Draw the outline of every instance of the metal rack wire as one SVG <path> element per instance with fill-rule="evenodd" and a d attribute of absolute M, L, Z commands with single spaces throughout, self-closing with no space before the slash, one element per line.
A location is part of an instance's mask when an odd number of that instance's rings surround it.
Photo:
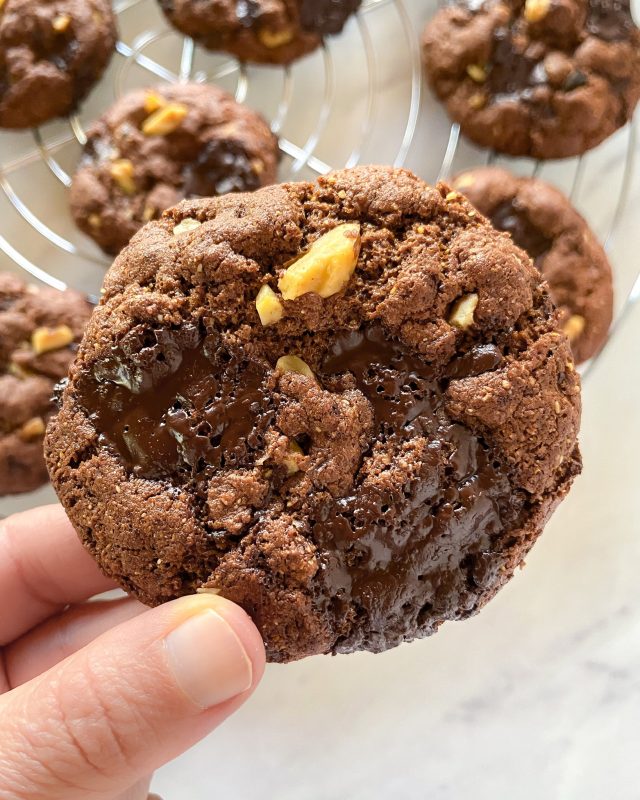
<path fill-rule="evenodd" d="M 362 117 L 348 154 L 335 162 L 318 154 L 318 146 L 327 130 L 335 103 L 338 73 L 344 66 L 336 61 L 330 44 L 324 45 L 321 52 L 321 80 L 317 81 L 320 101 L 311 130 L 299 141 L 288 135 L 286 129 L 294 104 L 294 67 L 267 68 L 270 82 L 280 82 L 280 91 L 270 122 L 273 132 L 278 135 L 283 158 L 281 176 L 284 180 L 323 174 L 335 167 L 357 165 L 372 147 L 380 103 L 380 91 L 385 79 L 381 64 L 381 54 L 372 34 L 372 27 L 379 15 L 393 15 L 408 55 L 406 116 L 394 153 L 386 157 L 397 166 L 404 165 L 415 137 L 421 108 L 422 82 L 419 37 L 404 0 L 365 0 L 352 25 L 357 30 L 366 67 Z M 81 116 L 76 113 L 53 135 L 40 129 L 32 130 L 33 146 L 19 156 L 0 163 L 0 189 L 11 208 L 42 240 L 38 250 L 44 255 L 36 260 L 25 253 L 18 243 L 5 238 L 0 225 L 0 250 L 22 270 L 42 282 L 57 289 L 64 289 L 73 280 L 60 278 L 48 267 L 57 252 L 101 268 L 108 266 L 108 260 L 70 226 L 68 234 L 61 233 L 33 207 L 33 196 L 25 195 L 15 184 L 15 177 L 35 163 L 42 163 L 57 183 L 68 189 L 73 178 L 58 155 L 71 144 L 78 148 L 86 143 L 86 135 Z M 210 72 L 198 69 L 196 62 L 198 52 L 191 39 L 182 37 L 164 23 L 155 28 L 141 32 L 129 44 L 122 38 L 116 45 L 119 61 L 111 72 L 116 97 L 126 91 L 130 71 L 135 68 L 160 81 L 236 82 L 231 88 L 239 103 L 247 100 L 255 69 L 224 56 Z M 628 125 L 625 162 L 613 205 L 614 211 L 605 239 L 605 247 L 611 246 L 627 203 L 637 146 L 636 125 Z M 454 173 L 461 143 L 460 128 L 454 123 L 450 129 L 438 177 L 443 178 Z M 170 41 L 178 55 L 176 68 L 170 69 L 153 56 L 153 50 Z M 114 4 L 121 22 L 131 10 L 147 11 L 143 4 L 154 0 L 117 0 Z M 575 159 L 570 195 L 575 198 L 584 179 L 587 158 Z M 640 273 L 623 309 L 640 298 Z M 530 162 L 531 174 L 538 174 L 542 167 L 541 162 Z M 485 163 L 495 162 L 496 154 L 485 153 Z M 97 286 L 89 294 L 97 293 Z"/>

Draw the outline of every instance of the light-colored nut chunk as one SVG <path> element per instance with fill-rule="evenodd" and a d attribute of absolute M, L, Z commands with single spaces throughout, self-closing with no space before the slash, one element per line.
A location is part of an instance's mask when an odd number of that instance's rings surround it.
<path fill-rule="evenodd" d="M 264 327 L 277 323 L 283 317 L 283 307 L 275 292 L 267 284 L 261 287 L 256 298 L 256 308 L 262 324 Z"/>
<path fill-rule="evenodd" d="M 166 99 L 154 91 L 147 91 L 145 95 L 144 105 L 144 109 L 147 114 L 151 114 L 167 105 Z"/>
<path fill-rule="evenodd" d="M 202 224 L 199 220 L 192 218 L 185 218 L 173 228 L 173 235 L 177 236 L 199 228 Z"/>
<path fill-rule="evenodd" d="M 469 99 L 469 104 L 471 108 L 478 110 L 485 107 L 487 103 L 487 96 L 484 94 L 479 92 L 473 94 Z"/>
<path fill-rule="evenodd" d="M 295 440 L 290 440 L 288 447 L 288 453 L 283 462 L 287 470 L 289 476 L 294 474 L 300 471 L 300 460 L 305 456 L 302 449 Z"/>
<path fill-rule="evenodd" d="M 292 41 L 294 34 L 292 29 L 288 28 L 276 31 L 264 28 L 258 32 L 258 38 L 264 46 L 270 49 L 274 49 L 285 45 Z"/>
<path fill-rule="evenodd" d="M 533 23 L 539 22 L 541 20 L 546 16 L 550 8 L 551 0 L 526 0 L 524 11 L 524 16 L 527 21 Z"/>
<path fill-rule="evenodd" d="M 583 332 L 585 328 L 586 322 L 585 317 L 575 314 L 570 316 L 563 326 L 563 331 L 571 342 L 575 341 Z"/>
<path fill-rule="evenodd" d="M 478 295 L 475 293 L 470 293 L 462 296 L 453 304 L 449 318 L 449 323 L 453 326 L 461 329 L 465 329 L 471 326 L 474 321 L 474 313 L 478 303 Z"/>
<path fill-rule="evenodd" d="M 165 136 L 175 131 L 180 125 L 188 113 L 188 108 L 184 104 L 176 103 L 170 103 L 160 108 L 151 114 L 142 124 L 142 130 L 145 135 L 150 136 Z"/>
<path fill-rule="evenodd" d="M 297 356 L 293 355 L 288 355 L 279 358 L 276 364 L 276 369 L 282 372 L 293 372 L 315 380 L 315 375 L 307 363 Z"/>
<path fill-rule="evenodd" d="M 44 327 L 37 328 L 33 333 L 31 339 L 31 344 L 34 351 L 37 355 L 60 349 L 69 345 L 74 341 L 74 334 L 68 325 L 61 325 L 54 328 Z"/>
<path fill-rule="evenodd" d="M 110 175 L 122 191 L 128 195 L 132 195 L 136 193 L 137 189 L 134 177 L 134 164 L 128 159 L 118 159 L 113 161 L 110 167 Z"/>
<path fill-rule="evenodd" d="M 62 14 L 55 17 L 52 23 L 52 26 L 55 31 L 61 33 L 67 30 L 72 20 L 71 16 L 67 14 Z"/>
<path fill-rule="evenodd" d="M 471 64 L 466 67 L 466 71 L 468 75 L 474 82 L 479 83 L 485 83 L 487 76 L 486 68 L 479 64 Z"/>
<path fill-rule="evenodd" d="M 41 417 L 33 417 L 22 425 L 19 431 L 19 437 L 26 441 L 31 441 L 44 435 L 46 427 L 44 421 Z"/>
<path fill-rule="evenodd" d="M 313 243 L 308 251 L 288 267 L 278 282 L 278 286 L 285 300 L 291 300 L 310 292 L 317 294 L 324 298 L 330 297 L 343 289 L 349 281 L 357 265 L 361 240 L 359 222 L 342 224 L 325 234 Z"/>
<path fill-rule="evenodd" d="M 454 182 L 455 189 L 462 190 L 471 186 L 475 183 L 475 178 L 472 173 L 468 172 L 469 173 L 464 173 L 458 176 Z"/>

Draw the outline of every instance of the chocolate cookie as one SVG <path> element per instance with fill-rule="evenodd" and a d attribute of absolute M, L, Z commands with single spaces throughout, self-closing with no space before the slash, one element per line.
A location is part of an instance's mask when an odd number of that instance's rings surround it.
<path fill-rule="evenodd" d="M 327 35 L 340 33 L 348 18 L 361 6 L 361 0 L 219 0 L 215 2 L 203 3 L 190 0 L 160 0 L 160 4 L 171 24 L 209 49 L 228 51 L 243 61 L 277 64 L 286 64 L 316 49 Z"/>
<path fill-rule="evenodd" d="M 85 97 L 102 75 L 113 54 L 117 36 L 116 24 L 110 0 L 1 0 L 0 5 L 0 126 L 7 128 L 26 128 L 40 125 L 49 120 L 71 113 Z"/>
<path fill-rule="evenodd" d="M 45 444 L 52 481 L 83 541 L 107 574 L 149 605 L 197 590 L 215 591 L 241 604 L 260 626 L 271 661 L 286 661 L 317 653 L 377 652 L 434 632 L 443 621 L 473 615 L 512 575 L 578 471 L 579 380 L 543 280 L 526 255 L 445 185 L 433 189 L 406 171 L 377 166 L 336 172 L 316 182 L 278 185 L 251 194 L 184 202 L 139 232 L 107 273 L 103 298 L 92 319 Z"/>
<path fill-rule="evenodd" d="M 571 343 L 575 362 L 580 363 L 594 355 L 604 343 L 613 315 L 612 271 L 606 255 L 584 219 L 561 192 L 547 183 L 538 179 L 516 177 L 503 168 L 487 167 L 465 172 L 454 179 L 453 186 L 464 194 L 482 214 L 487 215 L 496 229 L 509 232 L 517 245 L 526 250 L 548 283 L 551 296 L 560 313 L 560 322 Z"/>
<path fill-rule="evenodd" d="M 46 423 L 53 409 L 52 398 L 55 383 L 65 376 L 91 309 L 82 296 L 72 291 L 61 292 L 51 289 L 39 289 L 26 285 L 12 274 L 0 273 L 0 495 L 31 491 L 47 481 L 48 477 L 44 461 L 43 440 Z"/>
<path fill-rule="evenodd" d="M 139 228 L 185 197 L 212 196 L 229 192 L 249 191 L 274 182 L 277 174 L 278 143 L 263 118 L 255 112 L 239 104 L 228 94 L 213 85 L 180 84 L 135 91 L 118 100 L 89 130 L 87 143 L 71 189 L 71 207 L 76 223 L 108 253 L 118 253 Z"/>
<path fill-rule="evenodd" d="M 423 38 L 423 50 L 427 73 L 434 91 L 466 135 L 476 143 L 512 155 L 525 155 L 546 159 L 579 155 L 594 147 L 631 119 L 640 95 L 640 33 L 631 16 L 629 0 L 480 0 L 457 0 L 439 11 L 426 27 Z"/>

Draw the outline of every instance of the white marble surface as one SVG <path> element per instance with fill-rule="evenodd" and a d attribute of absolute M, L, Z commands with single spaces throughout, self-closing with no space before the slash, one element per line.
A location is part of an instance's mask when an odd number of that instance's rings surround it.
<path fill-rule="evenodd" d="M 377 656 L 322 657 L 291 665 L 270 667 L 259 691 L 245 708 L 202 744 L 158 773 L 153 788 L 168 800 L 204 800 L 214 796 L 244 800 L 419 800 L 457 800 L 471 795 L 478 800 L 638 800 L 640 796 L 640 612 L 640 494 L 637 460 L 640 442 L 640 305 L 624 322 L 585 383 L 582 437 L 585 471 L 530 556 L 525 570 L 474 620 L 445 626 L 436 637 Z M 35 263 L 79 288 L 96 291 L 105 263 L 91 246 L 72 230 L 63 190 L 41 164 L 35 163 L 10 174 L 11 183 L 53 230 L 81 248 L 71 256 L 43 242 L 0 195 L 0 234 Z M 395 158 L 410 103 L 409 58 L 398 15 L 388 6 L 367 16 L 377 63 L 378 87 L 372 135 L 363 146 L 363 161 L 387 161 Z M 354 24 L 331 48 L 337 92 L 328 124 L 316 153 L 330 164 L 344 163 L 356 141 L 366 107 L 367 74 L 363 68 L 358 27 Z M 623 132 L 587 157 L 577 202 L 602 238 L 608 233 L 622 175 L 627 137 Z M 292 95 L 295 111 L 284 125 L 285 136 L 300 144 L 313 132 L 322 101 L 322 60 L 318 55 L 295 67 Z M 640 172 L 632 177 L 630 202 L 611 246 L 620 309 L 640 266 L 639 245 Z M 425 92 L 416 137 L 407 164 L 428 179 L 436 178 L 446 143 L 449 123 L 437 103 Z M 121 19 L 124 37 L 130 42 L 145 28 L 167 31 L 152 0 L 144 0 Z M 247 100 L 267 113 L 275 107 L 274 74 L 250 70 Z M 30 135 L 0 134 L 0 163 L 5 164 L 34 149 Z M 575 160 L 543 166 L 542 175 L 568 190 L 576 171 Z M 147 74 L 121 70 L 118 58 L 110 71 L 116 88 L 149 81 Z M 12 501 L 0 501 L 0 514 L 52 499 L 50 489 Z M 144 52 L 170 64 L 178 43 L 165 36 Z M 86 121 L 114 97 L 107 81 L 82 112 Z M 434 2 L 407 0 L 406 5 L 417 28 L 432 13 Z M 485 156 L 462 142 L 454 166 L 458 169 L 484 160 Z M 71 169 L 79 151 L 73 142 L 58 151 L 62 163 Z M 43 132 L 51 143 L 69 132 L 62 123 L 54 123 Z M 220 61 L 199 53 L 195 69 L 212 70 Z M 529 172 L 532 166 L 523 160 L 512 167 Z M 230 74 L 221 83 L 232 88 L 237 76 Z M 1 253 L 0 267 L 15 268 Z"/>

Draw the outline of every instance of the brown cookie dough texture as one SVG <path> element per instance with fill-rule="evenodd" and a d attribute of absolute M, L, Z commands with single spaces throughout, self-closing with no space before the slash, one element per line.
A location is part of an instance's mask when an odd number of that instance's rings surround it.
<path fill-rule="evenodd" d="M 0 273 L 0 495 L 31 491 L 48 480 L 43 453 L 43 439 L 47 422 L 53 410 L 52 397 L 55 383 L 65 376 L 91 310 L 81 295 L 71 291 L 61 292 L 51 289 L 40 289 L 26 285 L 12 274 Z"/>
<path fill-rule="evenodd" d="M 102 75 L 112 56 L 117 38 L 116 23 L 110 0 L 0 0 L 0 128 L 26 128 L 40 125 L 49 120 L 71 113 L 86 96 Z"/>
<path fill-rule="evenodd" d="M 194 2 L 190 0 L 158 0 L 167 17 L 174 26 L 209 49 L 226 51 L 245 61 L 274 64 L 287 64 L 317 49 L 325 36 L 339 33 L 349 18 L 361 6 L 361 0 L 218 0 L 208 3 Z"/>
<path fill-rule="evenodd" d="M 317 653 L 377 652 L 436 631 L 442 622 L 475 614 L 513 574 L 578 471 L 579 379 L 544 283 L 525 253 L 497 231 L 457 192 L 428 186 L 409 172 L 379 166 L 335 172 L 317 182 L 276 185 L 251 194 L 184 202 L 141 230 L 106 275 L 105 292 L 82 344 L 45 447 L 53 483 L 83 541 L 106 573 L 143 601 L 153 605 L 196 590 L 214 591 L 241 604 L 260 626 L 271 661 L 286 661 Z"/>
<path fill-rule="evenodd" d="M 143 225 L 186 197 L 213 196 L 230 192 L 249 191 L 274 182 L 277 174 L 278 145 L 266 122 L 259 114 L 238 103 L 227 93 L 211 85 L 180 84 L 135 91 L 118 100 L 89 130 L 87 143 L 71 189 L 71 208 L 76 224 L 108 253 L 116 254 Z"/>
<path fill-rule="evenodd" d="M 583 217 L 576 211 L 567 197 L 554 187 L 539 179 L 518 177 L 501 168 L 485 167 L 459 174 L 453 183 L 498 230 L 508 231 L 516 243 L 528 253 L 548 283 L 551 297 L 559 311 L 561 326 L 570 340 L 575 361 L 580 363 L 595 355 L 604 343 L 613 315 L 612 271 L 607 256 Z"/>
<path fill-rule="evenodd" d="M 640 95 L 640 33 L 631 16 L 629 0 L 485 0 L 459 0 L 439 11 L 426 27 L 423 37 L 423 52 L 428 78 L 437 96 L 445 103 L 451 118 L 460 124 L 464 133 L 477 144 L 508 154 L 546 159 L 576 156 L 596 146 L 631 119 Z"/>

